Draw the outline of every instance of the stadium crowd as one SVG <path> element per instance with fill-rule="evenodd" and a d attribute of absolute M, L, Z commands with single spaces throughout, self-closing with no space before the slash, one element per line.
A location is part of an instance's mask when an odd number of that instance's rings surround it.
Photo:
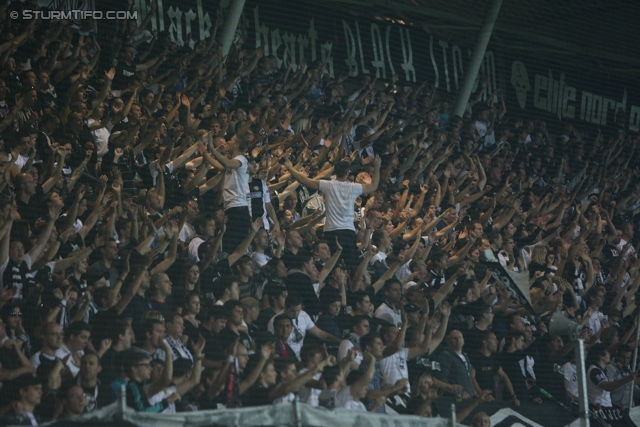
<path fill-rule="evenodd" d="M 369 78 L 330 77 L 323 62 L 285 64 L 238 39 L 225 59 L 216 41 L 217 21 L 211 38 L 178 47 L 165 32 L 149 32 L 149 17 L 139 27 L 135 21 L 118 22 L 114 30 L 97 32 L 95 21 L 10 21 L 0 34 L 0 381 L 0 424 L 36 425 L 45 420 L 76 417 L 109 405 L 125 390 L 127 404 L 138 411 L 167 413 L 264 405 L 298 400 L 312 406 L 437 417 L 433 403 L 443 395 L 470 402 L 456 416 L 461 422 L 485 402 L 496 400 L 515 407 L 526 401 L 555 406 L 547 394 L 572 406 L 578 397 L 573 344 L 547 332 L 550 315 L 559 310 L 582 326 L 587 348 L 589 401 L 597 407 L 627 407 L 636 376 L 629 367 L 637 324 L 635 296 L 640 283 L 634 215 L 640 208 L 638 136 L 625 131 L 623 121 L 592 134 L 566 123 L 552 137 L 543 120 L 509 118 L 502 92 L 488 93 L 482 79 L 463 117 L 450 115 L 450 101 L 425 84 L 401 85 L 396 76 L 386 85 Z M 489 273 L 487 261 L 527 276 L 534 314 L 515 302 L 509 291 Z M 481 411 L 470 422 L 474 426 L 489 426 L 488 416 Z M 29 3 L 12 2 L 2 14 Z"/>

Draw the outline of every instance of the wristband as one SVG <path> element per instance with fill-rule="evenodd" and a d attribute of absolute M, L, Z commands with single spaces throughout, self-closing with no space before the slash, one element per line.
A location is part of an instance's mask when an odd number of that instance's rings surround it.
<path fill-rule="evenodd" d="M 203 357 L 201 356 L 196 356 L 198 357 L 194 357 L 194 361 L 199 361 L 203 359 Z"/>

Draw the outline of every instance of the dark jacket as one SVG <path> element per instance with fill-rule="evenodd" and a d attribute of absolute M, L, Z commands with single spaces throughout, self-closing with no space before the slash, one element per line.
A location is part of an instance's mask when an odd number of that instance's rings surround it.
<path fill-rule="evenodd" d="M 470 396 L 474 396 L 475 390 L 472 380 L 472 372 L 473 368 L 469 359 L 466 355 L 462 355 L 465 359 L 467 363 L 465 364 L 459 355 L 450 347 L 446 347 L 439 357 L 439 361 L 441 370 L 438 372 L 434 372 L 436 378 L 449 384 L 456 384 L 461 385 Z"/>

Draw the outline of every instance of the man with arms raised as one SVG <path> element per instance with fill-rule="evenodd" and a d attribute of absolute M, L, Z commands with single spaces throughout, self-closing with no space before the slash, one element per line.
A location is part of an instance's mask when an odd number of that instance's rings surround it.
<path fill-rule="evenodd" d="M 336 180 L 325 180 L 311 179 L 302 173 L 296 170 L 290 161 L 285 162 L 285 165 L 295 180 L 312 190 L 323 192 L 326 208 L 326 220 L 324 228 L 324 236 L 333 254 L 336 249 L 335 240 L 336 236 L 343 249 L 344 258 L 349 268 L 355 267 L 358 263 L 358 250 L 356 244 L 356 235 L 354 223 L 354 203 L 359 196 L 369 194 L 377 190 L 379 184 L 381 159 L 377 155 L 374 161 L 374 174 L 371 184 L 357 184 L 348 182 L 348 176 L 351 164 L 347 161 L 343 160 L 337 163 L 335 167 Z"/>

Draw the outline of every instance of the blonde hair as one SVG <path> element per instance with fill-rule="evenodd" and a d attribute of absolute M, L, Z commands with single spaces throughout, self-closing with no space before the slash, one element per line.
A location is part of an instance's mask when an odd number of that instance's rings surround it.
<path fill-rule="evenodd" d="M 537 263 L 537 264 L 546 265 L 547 261 L 546 260 L 547 248 L 543 245 L 538 245 L 533 248 L 531 257 L 531 261 Z"/>

